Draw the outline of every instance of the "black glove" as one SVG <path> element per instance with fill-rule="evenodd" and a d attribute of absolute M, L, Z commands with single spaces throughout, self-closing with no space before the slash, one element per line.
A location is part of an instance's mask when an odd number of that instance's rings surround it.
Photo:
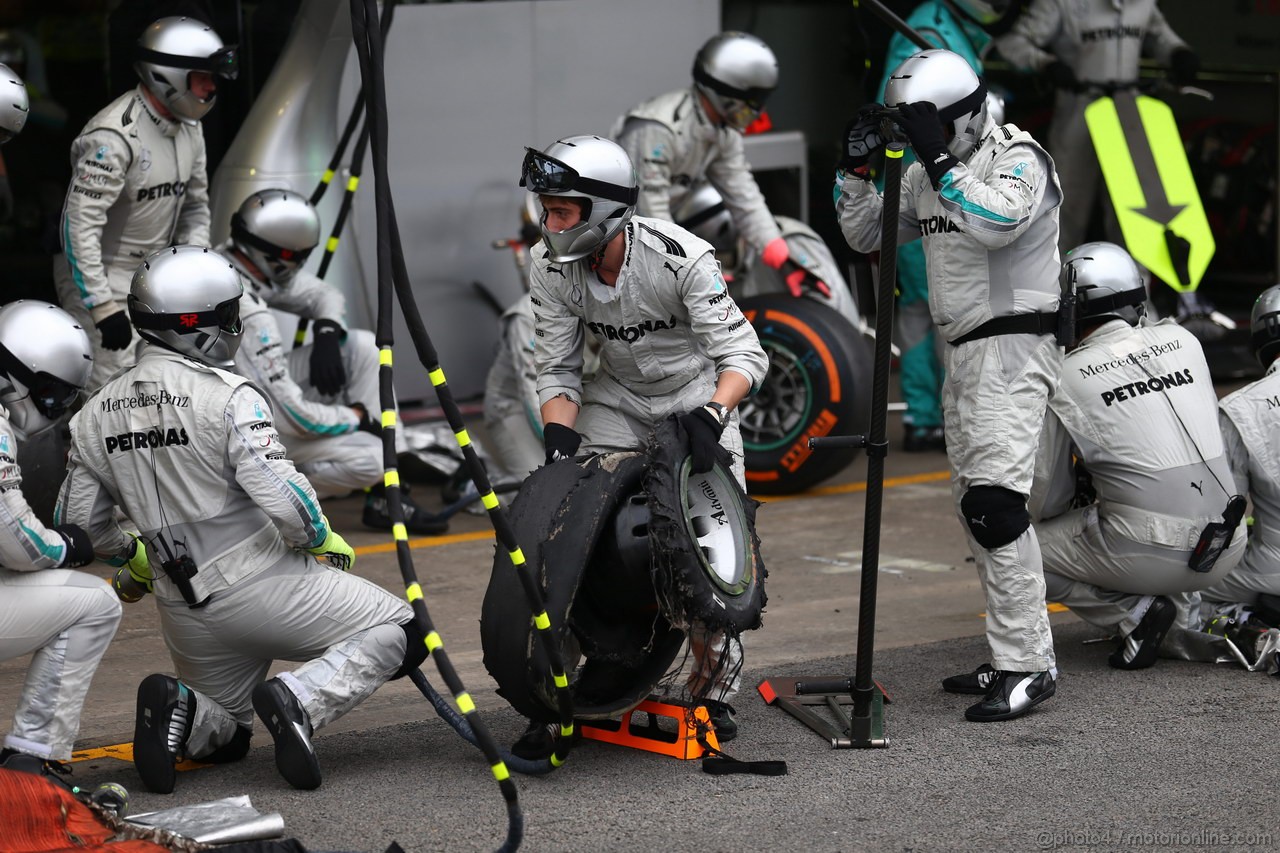
<path fill-rule="evenodd" d="M 888 142 L 880 130 L 884 115 L 884 108 L 879 104 L 869 104 L 862 107 L 846 126 L 841 141 L 841 158 L 836 165 L 841 171 L 850 172 L 867 165 L 871 154 Z"/>
<path fill-rule="evenodd" d="M 924 167 L 935 189 L 940 187 L 942 176 L 959 162 L 947 149 L 944 130 L 935 105 L 927 100 L 899 106 L 897 122 L 907 136 L 918 159 Z"/>
<path fill-rule="evenodd" d="M 314 325 L 312 350 L 310 360 L 310 383 L 324 396 L 335 396 L 345 387 L 347 379 L 341 355 L 341 343 L 346 331 L 337 323 L 328 319 L 317 321 Z"/>
<path fill-rule="evenodd" d="M 1172 53 L 1170 60 L 1172 81 L 1178 85 L 1187 85 L 1195 81 L 1200 65 L 1199 56 L 1187 48 L 1179 48 Z"/>
<path fill-rule="evenodd" d="M 366 408 L 361 404 L 357 403 L 350 407 L 357 413 L 360 419 L 357 429 L 357 431 L 366 432 L 378 437 L 382 437 L 382 428 L 380 422 L 374 420 L 370 415 Z"/>
<path fill-rule="evenodd" d="M 130 322 L 125 312 L 121 310 L 108 316 L 95 324 L 101 335 L 101 346 L 107 350 L 117 351 L 125 349 L 132 339 L 132 330 Z"/>
<path fill-rule="evenodd" d="M 1097 502 L 1097 494 L 1091 474 L 1080 460 L 1076 459 L 1074 463 L 1075 489 L 1070 508 L 1084 508 Z"/>
<path fill-rule="evenodd" d="M 1055 60 L 1045 68 L 1045 72 L 1054 87 L 1073 91 L 1079 89 L 1079 82 L 1071 66 L 1060 60 Z"/>
<path fill-rule="evenodd" d="M 86 532 L 79 526 L 72 524 L 55 525 L 54 530 L 62 536 L 66 544 L 66 550 L 64 560 L 61 567 L 80 568 L 94 561 L 95 557 L 93 546 Z"/>
<path fill-rule="evenodd" d="M 573 457 L 577 451 L 582 439 L 581 435 L 571 428 L 561 424 L 552 422 L 545 425 L 543 431 L 543 440 L 545 452 L 545 464 L 551 464 L 560 460 Z"/>
<path fill-rule="evenodd" d="M 687 434 L 689 440 L 691 468 L 692 472 L 700 474 L 711 470 L 715 461 L 720 439 L 724 426 L 714 414 L 704 407 L 700 407 L 680 417 L 680 422 Z"/>

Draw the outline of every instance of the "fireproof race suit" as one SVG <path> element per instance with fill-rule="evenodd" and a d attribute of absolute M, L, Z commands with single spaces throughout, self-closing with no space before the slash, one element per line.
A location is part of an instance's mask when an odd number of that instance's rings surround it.
<path fill-rule="evenodd" d="M 696 90 L 691 88 L 667 93 L 642 103 L 617 120 L 611 134 L 636 166 L 640 189 L 636 212 L 641 215 L 670 221 L 694 183 L 705 178 L 720 193 L 739 233 L 750 245 L 759 250 L 781 236 L 745 159 L 742 134 L 730 128 L 713 124 L 704 111 Z"/>
<path fill-rule="evenodd" d="M 520 480 L 543 463 L 545 455 L 542 442 L 542 428 L 536 385 L 534 316 L 530 296 L 525 294 L 502 313 L 499 347 L 487 376 L 484 403 L 484 422 L 495 459 L 505 472 Z"/>
<path fill-rule="evenodd" d="M 94 348 L 94 366 L 88 390 L 99 388 L 109 376 L 133 361 L 134 349 L 104 350 L 95 323 L 125 309 L 132 276 L 145 255 L 172 244 L 208 245 L 210 218 L 208 203 L 205 145 L 201 127 L 160 117 L 139 87 L 115 100 L 91 119 L 73 143 L 71 151 L 72 179 L 65 199 L 60 228 L 61 254 L 54 257 L 54 277 L 60 303 L 88 332 Z"/>
<path fill-rule="evenodd" d="M 903 400 L 906 406 L 903 416 L 904 427 L 922 431 L 942 426 L 941 391 L 943 379 L 942 352 L 929 315 L 927 274 L 922 244 L 913 242 L 900 247 L 897 260 L 899 298 L 895 318 L 895 341 L 901 349 L 899 374 Z M 984 70 L 979 55 L 990 41 L 990 36 L 976 24 L 955 13 L 945 0 L 927 0 L 914 8 L 906 22 L 930 43 L 959 55 L 981 76 Z M 921 49 L 898 32 L 890 38 L 883 74 L 878 91 L 883 95 L 890 75 L 907 58 Z M 904 154 L 903 168 L 915 159 L 909 148 Z"/>
<path fill-rule="evenodd" d="M 1273 414 L 1280 405 L 1280 360 L 1271 364 L 1263 378 L 1225 397 L 1219 404 L 1219 418 L 1228 459 L 1237 487 L 1243 491 L 1247 486 L 1254 521 L 1244 554 L 1238 566 L 1221 581 L 1203 592 L 1205 601 L 1254 604 L 1259 594 L 1280 595 L 1280 426 Z"/>
<path fill-rule="evenodd" d="M 1117 318 L 1103 324 L 1066 356 L 1041 438 L 1032 503 L 1043 559 L 1048 600 L 1065 604 L 1086 621 L 1127 634 L 1136 628 L 1140 614 L 1133 611 L 1144 595 L 1168 595 L 1178 604 L 1180 628 L 1198 616 L 1197 592 L 1218 582 L 1241 560 L 1247 534 L 1243 522 L 1210 572 L 1194 572 L 1187 563 L 1204 527 L 1220 518 L 1235 488 L 1216 414 L 1217 397 L 1200 343 L 1190 332 L 1170 321 L 1134 327 Z M 1069 510 L 1077 479 L 1071 464 L 1073 452 L 1091 476 L 1097 502 Z"/>
<path fill-rule="evenodd" d="M 121 620 L 121 606 L 109 585 L 100 578 L 80 571 L 58 568 L 66 564 L 69 546 L 61 534 L 47 527 L 32 513 L 20 489 L 21 475 L 16 459 L 18 438 L 4 409 L 0 410 L 0 661 L 34 653 L 4 746 L 45 759 L 68 761 L 79 729 L 81 713 L 90 682 Z"/>
<path fill-rule="evenodd" d="M 339 397 L 325 397 L 309 382 L 311 344 L 287 351 L 274 308 L 313 320 L 328 319 L 345 326 L 345 299 L 339 291 L 310 273 L 299 269 L 285 288 L 262 282 L 225 243 L 219 250 L 241 274 L 245 288 L 240 304 L 243 332 L 242 343 L 236 355 L 236 371 L 252 380 L 270 401 L 292 462 L 306 476 L 321 499 L 345 495 L 380 481 L 383 473 L 382 440 L 371 433 L 357 431 L 360 421 L 351 406 L 358 402 L 376 419 L 381 410 L 378 393 L 378 351 L 372 334 L 364 330 L 348 330 L 341 349 L 347 384 Z"/>
<path fill-rule="evenodd" d="M 192 758 L 206 755 L 252 725 L 251 690 L 265 678 L 272 659 L 307 661 L 281 677 L 318 728 L 351 709 L 395 673 L 407 651 L 403 625 L 412 619 L 407 604 L 372 583 L 321 564 L 300 549 L 319 547 L 330 533 L 312 487 L 287 458 L 264 397 L 243 377 L 207 366 L 157 346 L 145 344 L 136 366 L 113 379 L 73 418 L 69 469 L 59 495 L 58 515 L 87 529 L 100 558 L 119 557 L 131 544 L 114 519 L 115 500 L 138 527 L 151 559 L 161 624 L 177 676 L 196 695 L 196 711 L 186 753 Z M 194 572 L 163 568 L 161 564 L 187 554 Z M 185 577 L 190 589 L 185 597 L 177 579 Z"/>
<path fill-rule="evenodd" d="M 709 244 L 670 222 L 633 216 L 623 231 L 625 259 L 614 287 L 601 283 L 586 261 L 563 264 L 550 261 L 545 248 L 535 247 L 531 269 L 531 297 L 535 318 L 537 385 L 540 405 L 562 394 L 581 408 L 574 428 L 583 435 L 582 452 L 603 452 L 642 447 L 651 428 L 669 415 L 687 413 L 711 400 L 720 372 L 733 369 L 758 389 L 769 363 L 754 330 L 729 294 Z M 726 702 L 738 689 L 741 647 L 694 624 L 691 628 L 697 679 L 708 673 L 718 673 L 711 696 Z M 720 442 L 733 456 L 733 473 L 745 491 L 741 437 L 736 410 L 726 423 Z M 601 346 L 599 372 L 585 384 L 581 376 L 585 336 L 589 331 Z M 730 661 L 723 667 L 716 663 L 727 648 Z"/>
<path fill-rule="evenodd" d="M 1034 0 L 1008 33 L 995 40 L 996 49 L 1016 67 L 1041 72 L 1058 59 L 1070 67 L 1081 84 L 1128 84 L 1137 82 L 1140 56 L 1149 55 L 1167 65 L 1174 51 L 1187 45 L 1170 27 L 1153 0 Z M 1099 165 L 1084 117 L 1085 108 L 1105 91 L 1056 91 L 1054 112 L 1048 139 L 1062 185 L 1068 189 L 1063 202 L 1059 245 L 1064 253 L 1085 241 L 1100 182 Z M 1122 244 L 1113 216 L 1109 213 L 1108 238 Z"/>
<path fill-rule="evenodd" d="M 1030 493 L 1039 431 L 1061 356 L 1052 335 L 1029 333 L 984 335 L 992 318 L 1054 311 L 1058 292 L 1057 211 L 1061 196 L 1051 159 L 1029 135 L 1012 125 L 997 126 L 989 119 L 976 149 L 942 176 L 936 191 L 920 162 L 912 163 L 903 174 L 899 219 L 899 243 L 922 238 L 928 266 L 931 316 L 947 343 L 943 405 L 954 494 L 987 595 L 987 634 L 996 670 L 1031 672 L 1047 671 L 1052 663 L 1052 641 L 1044 603 L 1044 581 L 1035 530 L 1028 526 L 1012 541 L 988 548 L 979 544 L 963 509 L 969 493 L 998 496 L 1003 511 L 1017 518 L 1010 493 L 1025 499 Z M 851 247 L 864 253 L 878 249 L 883 201 L 870 182 L 852 173 L 843 177 L 837 202 L 840 226 Z"/>
<path fill-rule="evenodd" d="M 583 450 L 599 452 L 642 447 L 651 427 L 673 413 L 684 414 L 711 399 L 719 374 L 729 368 L 745 376 L 755 391 L 763 380 L 768 364 L 755 332 L 728 292 L 709 244 L 669 222 L 634 216 L 625 228 L 626 256 L 615 287 L 603 285 L 585 262 L 561 264 L 550 261 L 545 249 L 535 248 L 531 277 L 531 293 L 535 319 L 539 406 L 562 393 L 581 408 L 575 428 L 583 435 Z M 734 457 L 734 472 L 745 489 L 740 431 L 734 411 L 720 439 Z M 590 332 L 601 345 L 601 368 L 595 378 L 584 385 L 581 378 L 585 332 Z"/>

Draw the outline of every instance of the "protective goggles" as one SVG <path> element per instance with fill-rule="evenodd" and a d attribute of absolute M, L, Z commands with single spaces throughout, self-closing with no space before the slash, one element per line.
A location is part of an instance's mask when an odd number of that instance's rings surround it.
<path fill-rule="evenodd" d="M 80 388 L 44 371 L 33 371 L 5 347 L 0 344 L 0 369 L 27 388 L 31 399 L 40 413 L 50 419 L 57 418 L 66 411 L 80 393 Z"/>
<path fill-rule="evenodd" d="M 241 215 L 237 213 L 232 216 L 231 228 L 233 241 L 260 251 L 273 260 L 283 261 L 296 267 L 305 263 L 314 247 L 303 249 L 285 249 L 250 232 Z"/>
<path fill-rule="evenodd" d="M 628 205 L 634 205 L 638 198 L 638 187 L 626 187 L 581 176 L 577 171 L 560 161 L 532 148 L 526 148 L 519 185 L 538 195 L 563 193 L 572 191 Z"/>
<path fill-rule="evenodd" d="M 165 313 L 154 313 L 130 310 L 134 325 L 140 330 L 169 331 L 181 334 L 191 334 L 215 326 L 225 333 L 235 335 L 240 334 L 242 330 L 240 315 L 240 297 L 235 297 L 216 305 L 213 309 L 199 312 Z M 134 297 L 130 295 L 131 306 Z"/>
<path fill-rule="evenodd" d="M 163 66 L 209 72 L 230 80 L 237 79 L 239 69 L 238 54 L 235 45 L 225 47 L 206 57 L 194 57 L 160 52 L 139 46 L 135 50 L 137 60 Z"/>

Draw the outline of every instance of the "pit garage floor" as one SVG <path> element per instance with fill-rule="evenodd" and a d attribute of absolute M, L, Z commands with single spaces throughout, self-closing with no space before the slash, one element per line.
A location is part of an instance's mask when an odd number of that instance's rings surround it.
<path fill-rule="evenodd" d="M 865 460 L 808 494 L 768 501 L 757 514 L 770 595 L 763 628 L 746 636 L 744 689 L 735 701 L 742 734 L 726 748 L 738 758 L 785 760 L 790 772 L 782 777 L 706 775 L 698 764 L 602 743 L 581 742 L 563 767 L 546 777 L 516 777 L 524 819 L 524 849 L 538 851 L 909 851 L 1079 849 L 1275 850 L 1280 842 L 1280 807 L 1276 791 L 1280 681 L 1230 666 L 1162 661 L 1149 671 L 1123 672 L 1107 668 L 1108 643 L 1089 644 L 1101 634 L 1065 611 L 1052 613 L 1061 674 L 1058 694 L 1019 721 L 970 724 L 961 715 L 971 698 L 942 693 L 938 680 L 986 661 L 982 594 L 952 507 L 944 455 L 899 453 L 898 418 L 891 416 L 879 573 L 875 676 L 889 692 L 886 750 L 837 750 L 755 693 L 764 676 L 852 676 L 861 565 Z M 132 812 L 248 794 L 256 809 L 283 814 L 287 832 L 312 850 L 382 851 L 395 839 L 408 851 L 497 849 L 508 831 L 504 803 L 481 754 L 453 733 L 407 679 L 392 683 L 315 739 L 326 780 L 317 792 L 294 791 L 276 774 L 269 738 L 259 730 L 248 758 L 238 764 L 180 772 L 174 795 L 147 794 L 127 758 L 138 681 L 169 666 L 153 603 L 126 605 L 124 621 L 94 681 L 85 709 L 73 780 L 84 788 L 112 780 L 133 791 Z M 446 536 L 412 540 L 414 560 L 434 622 L 490 730 L 507 746 L 523 729 L 522 722 L 495 692 L 481 662 L 478 619 L 492 561 L 493 537 L 486 518 L 459 514 Z M 360 555 L 354 570 L 397 593 L 403 589 L 388 536 L 363 529 L 358 498 L 328 505 L 328 515 Z M 28 658 L 0 662 L 0 719 L 10 719 Z M 421 485 L 414 494 L 435 505 L 436 488 Z M 443 685 L 429 661 L 424 670 L 442 693 Z"/>

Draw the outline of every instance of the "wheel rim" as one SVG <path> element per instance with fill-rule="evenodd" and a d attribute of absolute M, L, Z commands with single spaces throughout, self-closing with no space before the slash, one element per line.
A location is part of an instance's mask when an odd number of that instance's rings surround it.
<path fill-rule="evenodd" d="M 686 527 L 704 572 L 718 589 L 732 596 L 738 596 L 749 590 L 754 578 L 745 514 L 739 504 L 725 469 L 718 465 L 705 474 L 693 474 L 686 458 L 681 469 L 681 493 Z"/>
<path fill-rule="evenodd" d="M 763 347 L 769 355 L 769 369 L 758 391 L 738 405 L 740 428 L 745 451 L 769 451 L 792 442 L 809 423 L 813 399 L 812 381 L 800 358 L 789 348 L 763 341 Z"/>

